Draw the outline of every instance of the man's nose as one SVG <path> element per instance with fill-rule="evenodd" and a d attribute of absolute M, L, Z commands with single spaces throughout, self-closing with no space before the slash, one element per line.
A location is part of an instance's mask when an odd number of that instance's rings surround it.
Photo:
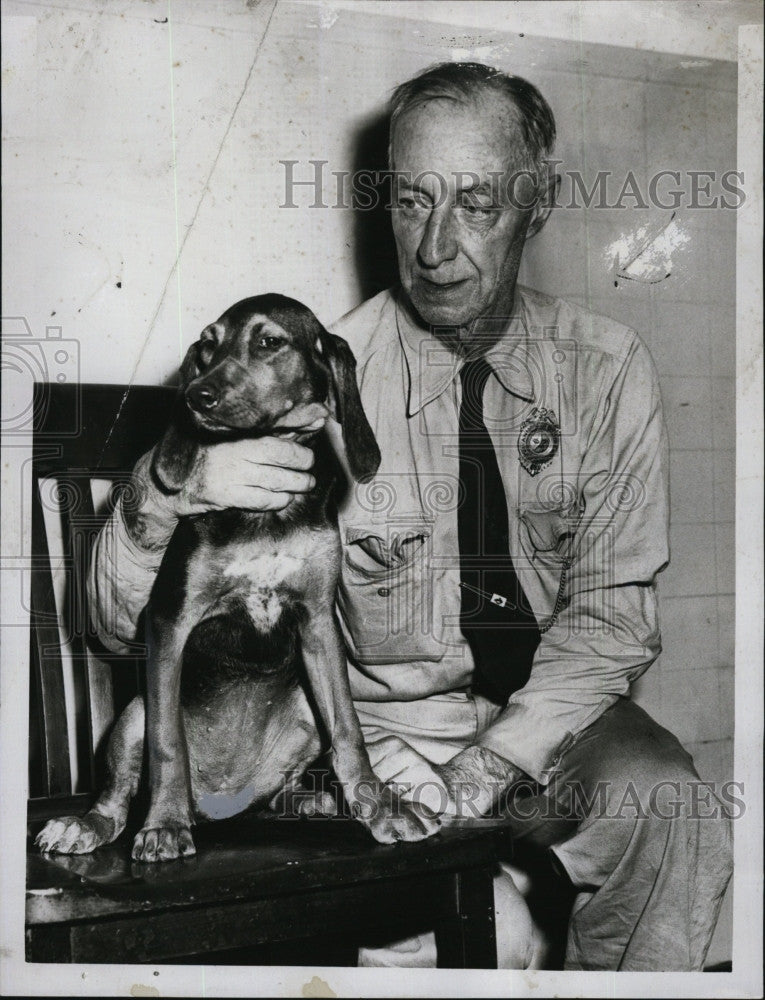
<path fill-rule="evenodd" d="M 218 405 L 219 399 L 219 395 L 216 389 L 208 386 L 200 385 L 202 386 L 190 386 L 186 393 L 188 402 L 192 408 L 198 412 L 204 412 L 212 410 Z"/>
<path fill-rule="evenodd" d="M 418 256 L 421 264 L 427 268 L 436 268 L 442 263 L 456 257 L 458 249 L 453 226 L 453 216 L 449 206 L 445 204 L 431 209 L 418 249 Z"/>

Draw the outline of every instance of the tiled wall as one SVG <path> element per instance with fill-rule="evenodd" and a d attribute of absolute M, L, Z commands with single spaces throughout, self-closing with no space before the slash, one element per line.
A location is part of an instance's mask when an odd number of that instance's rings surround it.
<path fill-rule="evenodd" d="M 678 209 L 677 223 L 689 240 L 673 257 L 671 277 L 650 285 L 616 279 L 613 268 L 606 265 L 609 247 L 624 235 L 671 213 L 633 208 L 601 211 L 555 211 L 526 260 L 524 277 L 531 285 L 564 295 L 635 327 L 646 341 L 658 369 L 671 448 L 671 564 L 659 578 L 664 654 L 638 684 L 637 700 L 661 722 L 674 731 L 692 753 L 703 777 L 720 782 L 732 777 L 734 626 L 735 338 L 735 212 L 721 209 Z M 655 55 L 618 67 L 620 76 L 597 72 L 598 60 L 592 59 L 588 73 L 529 73 L 550 99 L 561 123 L 563 170 L 588 162 L 591 170 L 606 169 L 623 178 L 630 169 L 642 184 L 656 170 L 735 170 L 736 136 L 736 67 L 724 63 L 711 78 L 673 72 L 674 59 Z M 573 132 L 581 136 L 581 148 L 568 144 L 565 136 Z"/>
<path fill-rule="evenodd" d="M 735 170 L 736 66 L 726 63 L 511 34 L 475 31 L 316 6 L 176 3 L 170 32 L 164 5 L 124 2 L 111 6 L 62 2 L 55 5 L 13 3 L 12 43 L 21 56 L 5 86 L 5 231 L 14 233 L 13 258 L 6 257 L 5 314 L 25 315 L 37 335 L 53 324 L 79 341 L 82 380 L 155 383 L 171 375 L 199 330 L 238 297 L 269 289 L 297 295 L 328 323 L 382 285 L 391 272 L 390 239 L 378 220 L 341 209 L 284 209 L 284 159 L 296 159 L 305 178 L 309 159 L 327 160 L 326 171 L 381 165 L 378 119 L 386 95 L 396 83 L 436 60 L 477 58 L 528 77 L 542 88 L 557 115 L 562 170 L 610 170 L 617 179 L 632 170 L 642 189 L 655 170 Z M 616 279 L 608 247 L 646 225 L 656 226 L 669 214 L 656 209 L 556 209 L 546 229 L 529 244 L 521 276 L 528 284 L 577 301 L 636 327 L 646 340 L 659 370 L 671 445 L 672 561 L 660 580 L 664 654 L 638 685 L 638 701 L 685 742 L 704 777 L 717 782 L 732 776 L 733 684 L 735 212 L 720 210 L 679 210 L 677 224 L 689 239 L 673 256 L 671 276 L 653 286 Z M 729 955 L 729 925 L 723 921 L 712 958 Z M 327 177 L 326 198 L 334 198 L 333 178 Z"/>
<path fill-rule="evenodd" d="M 663 654 L 634 689 L 637 701 L 685 744 L 702 778 L 722 784 L 733 776 L 734 623 L 735 349 L 735 212 L 723 209 L 679 209 L 676 222 L 690 239 L 674 256 L 671 277 L 650 286 L 616 279 L 612 268 L 603 266 L 612 243 L 664 213 L 639 209 L 593 210 L 555 212 L 526 261 L 525 279 L 535 287 L 566 296 L 635 327 L 647 343 L 658 369 L 670 444 L 671 506 L 671 563 L 659 578 Z M 724 171 L 736 169 L 736 66 L 725 64 L 709 77 L 675 71 L 676 59 L 654 55 L 631 65 L 609 66 L 610 72 L 599 72 L 600 59 L 590 60 L 587 73 L 528 73 L 550 99 L 565 135 L 573 131 L 582 136 L 581 149 L 562 142 L 563 170 L 587 162 L 592 170 L 607 169 L 622 177 L 631 169 L 641 184 L 659 169 Z M 732 899 L 729 891 L 709 956 L 710 963 L 731 958 Z"/>

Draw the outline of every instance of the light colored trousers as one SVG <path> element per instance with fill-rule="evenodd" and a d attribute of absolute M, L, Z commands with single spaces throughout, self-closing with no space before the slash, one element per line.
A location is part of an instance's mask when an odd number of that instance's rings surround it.
<path fill-rule="evenodd" d="M 574 740 L 561 759 L 559 776 L 549 787 L 533 789 L 506 814 L 517 843 L 551 852 L 578 891 L 569 923 L 565 969 L 655 971 L 702 969 L 732 867 L 731 819 L 696 774 L 691 758 L 674 737 L 629 700 L 621 699 Z M 483 698 L 463 693 L 451 693 L 409 703 L 356 703 L 366 741 L 371 744 L 386 735 L 397 735 L 434 764 L 444 763 L 467 745 L 495 718 L 499 710 Z M 495 911 L 499 968 L 543 968 L 546 951 L 522 894 L 524 874 L 503 863 L 495 879 Z M 436 963 L 435 935 L 430 931 L 383 947 L 360 948 L 360 966 L 433 967 Z M 373 761 L 376 770 L 385 779 L 385 761 Z"/>

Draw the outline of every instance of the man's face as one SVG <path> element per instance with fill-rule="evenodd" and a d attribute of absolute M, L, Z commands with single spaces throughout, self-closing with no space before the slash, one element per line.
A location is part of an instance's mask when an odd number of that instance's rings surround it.
<path fill-rule="evenodd" d="M 421 319 L 431 326 L 469 326 L 479 317 L 510 317 L 516 280 L 531 213 L 534 187 L 531 178 L 524 174 L 513 186 L 512 178 L 525 151 L 508 102 L 498 95 L 489 95 L 465 104 L 450 100 L 432 100 L 409 111 L 397 123 L 392 143 L 393 169 L 403 177 L 399 184 L 393 223 L 402 285 Z"/>

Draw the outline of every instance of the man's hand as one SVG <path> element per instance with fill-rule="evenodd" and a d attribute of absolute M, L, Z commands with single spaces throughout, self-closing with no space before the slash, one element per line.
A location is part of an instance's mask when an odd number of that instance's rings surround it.
<path fill-rule="evenodd" d="M 264 437 L 223 442 L 200 447 L 193 472 L 188 481 L 173 499 L 175 516 L 179 517 L 211 511 L 235 508 L 258 512 L 278 510 L 288 506 L 295 494 L 309 492 L 315 485 L 314 476 L 309 472 L 315 457 L 310 449 L 293 441 L 274 437 Z"/>
<path fill-rule="evenodd" d="M 179 493 L 171 495 L 160 491 L 151 474 L 152 451 L 143 456 L 133 471 L 132 502 L 123 502 L 123 518 L 132 541 L 143 549 L 160 550 L 166 546 L 180 517 L 216 510 L 236 508 L 257 512 L 280 510 L 287 506 L 296 494 L 309 492 L 315 485 L 314 476 L 309 472 L 315 458 L 311 449 L 285 438 L 265 437 L 222 442 L 200 447 L 193 472 Z"/>
<path fill-rule="evenodd" d="M 381 780 L 394 784 L 401 790 L 403 798 L 422 804 L 438 815 L 458 817 L 478 817 L 488 813 L 505 790 L 523 775 L 519 769 L 490 750 L 478 747 L 468 747 L 442 766 L 433 764 L 399 737 L 390 734 L 366 745 L 373 769 Z"/>

